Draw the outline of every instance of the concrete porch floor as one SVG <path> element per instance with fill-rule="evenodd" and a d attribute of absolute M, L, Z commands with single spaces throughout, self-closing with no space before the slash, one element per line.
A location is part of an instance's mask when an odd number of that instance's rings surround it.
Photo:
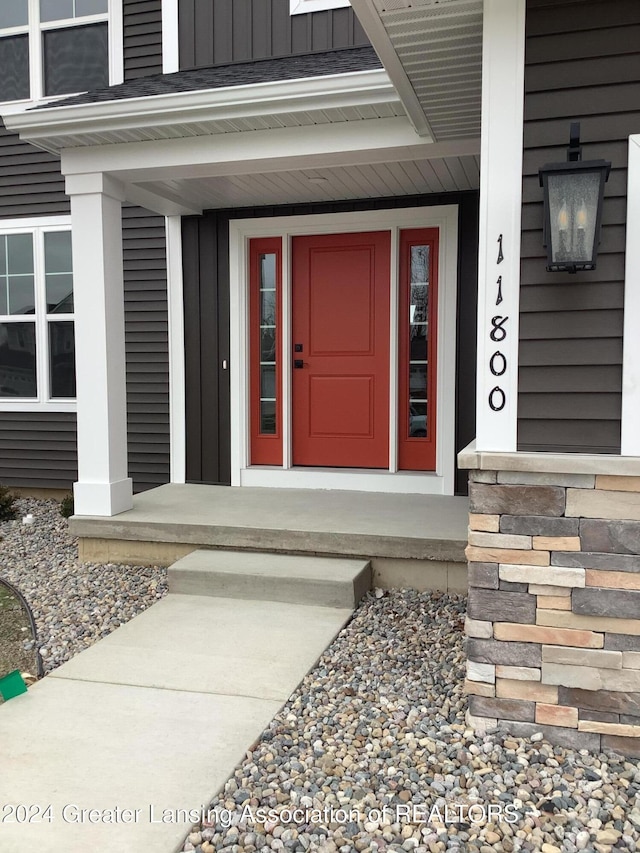
<path fill-rule="evenodd" d="M 383 586 L 412 586 L 416 588 L 462 591 L 466 588 L 466 566 L 464 552 L 467 543 L 468 501 L 465 497 L 431 496 L 345 491 L 225 487 L 194 484 L 167 484 L 135 496 L 133 509 L 110 518 L 75 515 L 70 521 L 71 532 L 79 538 L 80 557 L 84 560 L 169 565 L 197 548 L 218 548 L 363 557 L 372 561 L 374 583 Z"/>

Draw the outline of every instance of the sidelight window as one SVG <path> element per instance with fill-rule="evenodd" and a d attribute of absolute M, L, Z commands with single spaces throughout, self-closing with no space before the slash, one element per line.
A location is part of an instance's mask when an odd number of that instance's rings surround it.
<path fill-rule="evenodd" d="M 435 373 L 436 339 L 437 257 L 438 229 L 412 229 L 400 231 L 399 366 L 399 420 L 398 462 L 400 470 L 432 470 L 435 466 Z"/>
<path fill-rule="evenodd" d="M 281 283 L 282 279 L 281 238 L 251 239 L 250 246 L 250 322 L 251 332 L 250 347 L 251 377 L 251 458 L 253 464 L 282 464 L 281 385 Z"/>

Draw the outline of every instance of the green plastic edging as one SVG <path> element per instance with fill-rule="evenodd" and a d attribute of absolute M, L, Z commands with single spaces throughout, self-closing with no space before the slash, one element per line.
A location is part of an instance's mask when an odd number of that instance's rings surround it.
<path fill-rule="evenodd" d="M 19 670 L 15 670 L 4 677 L 0 679 L 0 693 L 5 701 L 27 692 L 27 686 Z"/>

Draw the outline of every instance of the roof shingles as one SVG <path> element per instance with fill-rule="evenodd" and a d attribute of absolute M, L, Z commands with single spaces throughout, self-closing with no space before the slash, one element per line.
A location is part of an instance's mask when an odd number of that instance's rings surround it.
<path fill-rule="evenodd" d="M 121 84 L 104 88 L 41 105 L 36 109 L 86 104 L 213 89 L 347 73 L 383 68 L 373 48 L 366 46 L 361 47 L 245 62 L 239 62 L 226 65 L 143 77 Z"/>

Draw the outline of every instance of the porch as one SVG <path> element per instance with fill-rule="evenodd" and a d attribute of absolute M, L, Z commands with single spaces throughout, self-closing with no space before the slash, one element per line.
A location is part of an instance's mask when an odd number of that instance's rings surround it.
<path fill-rule="evenodd" d="M 371 560 L 374 586 L 412 588 L 466 592 L 467 583 L 464 551 L 467 541 L 468 499 L 461 497 L 366 492 L 218 486 L 195 484 L 168 484 L 134 496 L 132 509 L 111 517 L 95 516 L 76 516 L 71 519 L 71 532 L 79 538 L 80 558 L 87 561 L 111 561 L 129 564 L 170 564 L 193 551 L 201 548 L 360 557 Z"/>

